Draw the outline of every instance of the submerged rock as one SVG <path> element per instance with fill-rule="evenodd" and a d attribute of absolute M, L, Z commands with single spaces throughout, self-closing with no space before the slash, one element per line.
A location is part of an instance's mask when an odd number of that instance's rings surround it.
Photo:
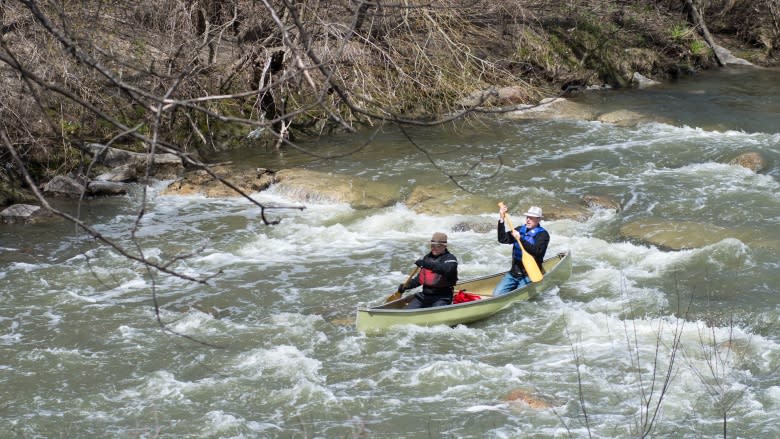
<path fill-rule="evenodd" d="M 598 121 L 619 126 L 635 126 L 642 122 L 652 121 L 653 119 L 635 111 L 625 110 L 617 110 L 602 114 L 597 117 Z"/>
<path fill-rule="evenodd" d="M 592 209 L 609 209 L 614 210 L 618 213 L 622 208 L 621 203 L 616 199 L 614 197 L 602 195 L 583 195 L 583 201 Z"/>
<path fill-rule="evenodd" d="M 774 239 L 758 238 L 750 229 L 722 227 L 714 224 L 685 221 L 670 221 L 655 217 L 650 217 L 627 223 L 620 228 L 620 234 L 625 238 L 646 243 L 670 250 L 678 250 L 699 248 L 714 244 L 728 238 L 736 239 L 754 249 L 763 249 L 774 250 L 780 247 L 780 241 Z"/>
<path fill-rule="evenodd" d="M 625 238 L 643 242 L 673 250 L 699 248 L 716 243 L 729 236 L 728 229 L 711 224 L 680 221 L 671 221 L 658 218 L 646 218 L 628 223 L 620 227 L 620 233 Z"/>
<path fill-rule="evenodd" d="M 751 170 L 754 172 L 758 173 L 762 171 L 766 168 L 766 161 L 762 155 L 758 152 L 746 152 L 748 153 L 743 153 L 732 159 L 727 164 L 741 166 Z"/>
<path fill-rule="evenodd" d="M 518 388 L 511 391 L 504 397 L 504 401 L 510 405 L 519 404 L 535 409 L 545 409 L 554 407 L 557 404 L 550 398 L 528 389 Z"/>
<path fill-rule="evenodd" d="M 292 197 L 302 202 L 313 201 L 330 201 L 350 204 L 354 208 L 359 209 L 387 207 L 398 202 L 400 198 L 398 186 L 366 180 L 362 178 L 303 169 L 295 168 L 278 171 L 276 175 L 277 184 L 280 190 Z"/>
<path fill-rule="evenodd" d="M 496 230 L 496 221 L 484 221 L 482 222 L 461 222 L 453 225 L 451 230 L 454 232 L 458 232 L 471 231 L 478 233 L 482 233 L 493 232 Z"/>
<path fill-rule="evenodd" d="M 449 215 L 456 214 L 471 215 L 497 211 L 497 200 L 471 194 L 456 189 L 454 185 L 438 186 L 417 185 L 412 191 L 405 202 L 410 209 L 420 214 L 439 215 Z"/>
<path fill-rule="evenodd" d="M 586 207 L 578 204 L 562 204 L 548 205 L 545 203 L 542 204 L 544 215 L 544 219 L 551 220 L 562 220 L 566 219 L 581 222 L 587 221 L 592 216 L 593 212 Z"/>
<path fill-rule="evenodd" d="M 338 326 L 351 326 L 355 324 L 355 320 L 354 317 L 344 317 L 340 318 L 335 318 L 331 320 L 330 321 L 331 324 Z"/>
<path fill-rule="evenodd" d="M 241 196 L 238 192 L 216 179 L 205 170 L 200 169 L 187 173 L 181 178 L 170 184 L 161 194 L 166 195 L 203 195 L 210 198 L 228 198 Z M 213 173 L 246 193 L 256 192 L 264 190 L 276 181 L 274 171 L 263 168 L 247 170 L 238 170 L 226 165 L 218 165 L 210 168 Z"/>
<path fill-rule="evenodd" d="M 505 114 L 508 119 L 560 119 L 583 120 L 594 120 L 596 116 L 596 111 L 592 108 L 586 105 L 580 104 L 564 98 L 543 99 L 539 105 L 531 106 Z"/>

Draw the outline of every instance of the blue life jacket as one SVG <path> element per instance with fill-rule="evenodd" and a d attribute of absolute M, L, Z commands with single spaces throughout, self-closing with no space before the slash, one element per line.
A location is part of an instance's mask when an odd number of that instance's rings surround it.
<path fill-rule="evenodd" d="M 522 225 L 518 230 L 521 236 L 521 240 L 525 241 L 531 244 L 531 245 L 535 245 L 535 236 L 539 233 L 546 231 L 541 225 L 536 227 L 530 231 L 528 231 L 526 225 Z M 519 244 L 516 240 L 513 245 L 513 258 L 518 261 L 522 260 L 522 251 Z"/>

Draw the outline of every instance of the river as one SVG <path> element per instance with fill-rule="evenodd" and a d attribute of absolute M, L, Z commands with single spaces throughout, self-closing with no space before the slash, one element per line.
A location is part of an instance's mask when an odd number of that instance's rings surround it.
<path fill-rule="evenodd" d="M 270 212 L 280 225 L 263 226 L 256 208 L 243 199 L 160 195 L 166 181 L 148 187 L 146 212 L 135 233 L 145 255 L 163 262 L 182 252 L 193 254 L 171 265 L 188 276 L 215 276 L 204 284 L 144 270 L 60 220 L 48 225 L 0 225 L 0 437 L 131 437 L 396 438 L 637 437 L 652 424 L 652 437 L 722 437 L 725 422 L 729 437 L 759 438 L 780 437 L 780 152 L 780 77 L 777 70 L 727 68 L 647 89 L 586 93 L 575 100 L 600 111 L 631 110 L 655 121 L 626 126 L 590 121 L 505 119 L 407 131 L 419 149 L 397 130 L 384 129 L 368 147 L 343 159 L 317 160 L 294 151 L 241 150 L 218 158 L 272 168 L 300 166 L 394 184 L 403 197 L 419 185 L 451 185 L 446 174 L 472 173 L 456 179 L 469 194 L 503 200 L 518 209 L 553 200 L 574 204 L 590 193 L 617 199 L 623 209 L 595 209 L 586 220 L 542 220 L 552 237 L 548 253 L 571 249 L 574 272 L 567 282 L 478 324 L 454 327 L 399 327 L 386 335 L 364 336 L 353 325 L 356 304 L 380 301 L 405 279 L 434 231 L 447 232 L 463 278 L 507 270 L 511 248 L 495 243 L 496 210 L 481 207 L 460 213 L 420 214 L 402 203 L 373 210 L 323 200 L 309 199 L 303 209 Z M 700 247 L 675 251 L 621 236 L 620 226 L 646 217 L 700 225 L 724 236 Z M 99 232 L 127 246 L 143 194 L 138 186 L 128 196 L 84 202 L 79 213 Z M 727 163 L 736 153 L 758 151 L 768 162 L 760 174 Z M 267 205 L 302 205 L 296 195 L 275 187 L 252 195 Z M 360 139 L 338 136 L 307 146 L 321 153 L 338 152 L 359 144 Z M 153 287 L 167 328 L 186 337 L 161 330 L 154 315 Z M 459 228 L 462 223 L 485 224 L 484 228 Z M 467 192 L 451 186 L 454 199 Z"/>

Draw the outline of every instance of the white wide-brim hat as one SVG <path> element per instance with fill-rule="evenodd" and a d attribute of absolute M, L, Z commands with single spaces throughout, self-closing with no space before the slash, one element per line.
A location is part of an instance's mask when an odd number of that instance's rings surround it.
<path fill-rule="evenodd" d="M 543 217 L 542 210 L 540 207 L 536 206 L 532 206 L 524 214 L 526 216 L 541 218 Z"/>

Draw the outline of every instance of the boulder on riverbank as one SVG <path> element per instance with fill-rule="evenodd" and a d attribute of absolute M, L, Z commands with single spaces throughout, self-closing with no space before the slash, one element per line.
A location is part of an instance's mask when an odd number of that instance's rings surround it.
<path fill-rule="evenodd" d="M 147 167 L 151 172 L 150 176 L 162 180 L 175 178 L 181 175 L 184 169 L 181 158 L 175 154 L 167 153 L 157 153 L 153 155 L 146 153 L 139 153 L 119 149 L 100 144 L 93 143 L 86 145 L 87 151 L 92 155 L 97 163 L 112 168 L 124 167 L 121 172 L 123 177 L 117 177 L 110 174 L 101 174 L 102 177 L 117 182 L 116 178 L 123 178 L 127 181 L 138 176 L 145 175 Z"/>
<path fill-rule="evenodd" d="M 123 183 L 108 181 L 93 180 L 87 183 L 87 193 L 94 196 L 112 196 L 127 194 L 127 185 Z"/>
<path fill-rule="evenodd" d="M 647 77 L 638 72 L 634 72 L 632 76 L 631 81 L 632 85 L 638 88 L 645 88 L 654 86 L 662 84 L 660 82 L 655 80 Z"/>
<path fill-rule="evenodd" d="M 59 175 L 53 178 L 43 186 L 43 191 L 45 195 L 49 196 L 69 198 L 79 198 L 83 195 L 88 196 L 111 196 L 127 194 L 127 186 L 121 183 L 106 181 L 90 181 L 82 182 L 81 180 L 68 176 Z"/>
<path fill-rule="evenodd" d="M 79 181 L 71 177 L 62 175 L 58 175 L 53 178 L 43 186 L 43 191 L 45 195 L 59 197 L 74 198 L 78 198 L 83 194 L 85 194 L 86 190 L 85 186 Z"/>
<path fill-rule="evenodd" d="M 38 223 L 43 221 L 52 217 L 50 212 L 40 206 L 28 204 L 14 204 L 1 211 L 0 212 L 0 222 L 8 224 L 11 223 Z"/>
<path fill-rule="evenodd" d="M 95 177 L 95 181 L 124 182 L 129 182 L 136 181 L 138 176 L 138 172 L 135 165 L 131 164 L 123 164 L 107 171 Z"/>

